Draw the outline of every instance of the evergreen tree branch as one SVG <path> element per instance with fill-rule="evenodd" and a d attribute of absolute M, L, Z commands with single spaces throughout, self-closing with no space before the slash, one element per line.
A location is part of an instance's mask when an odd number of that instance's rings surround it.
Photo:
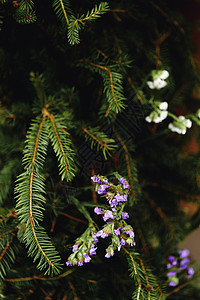
<path fill-rule="evenodd" d="M 91 142 L 91 148 L 93 149 L 94 146 L 97 146 L 97 150 L 98 152 L 100 148 L 101 149 L 106 160 L 107 158 L 106 154 L 111 155 L 109 151 L 110 151 L 114 150 L 117 146 L 118 145 L 113 145 L 111 144 L 115 142 L 114 139 L 112 139 L 108 138 L 106 134 L 104 132 L 100 132 L 98 127 L 92 128 L 91 127 L 88 131 L 87 129 L 83 127 L 82 129 L 86 134 L 85 136 L 86 140 L 90 140 Z"/>
<path fill-rule="evenodd" d="M 64 180 L 65 177 L 67 181 L 71 181 L 75 175 L 76 169 L 75 164 L 73 159 L 74 157 L 74 152 L 72 148 L 72 144 L 68 133 L 65 129 L 65 125 L 63 120 L 62 118 L 49 113 L 45 107 L 42 112 L 43 112 L 43 115 L 48 117 L 47 123 L 47 127 L 49 131 L 49 136 L 55 153 L 58 158 L 59 163 L 59 174 L 61 175 L 61 179 Z"/>
<path fill-rule="evenodd" d="M 127 106 L 124 104 L 125 98 L 123 95 L 122 80 L 122 75 L 119 73 L 111 71 L 108 67 L 94 63 L 86 59 L 87 60 L 80 60 L 80 62 L 84 62 L 88 64 L 90 66 L 92 66 L 91 70 L 97 72 L 99 72 L 102 76 L 104 80 L 104 92 L 109 103 L 109 109 L 113 110 L 114 112 L 118 113 Z M 104 70 L 105 71 L 107 72 L 105 74 Z M 107 117 L 108 113 L 106 113 Z"/>
<path fill-rule="evenodd" d="M 69 25 L 69 18 L 68 14 L 70 15 L 72 14 L 69 1 L 67 0 L 54 0 L 53 4 L 52 5 L 58 18 L 64 23 L 65 23 L 66 21 L 67 25 Z"/>
<path fill-rule="evenodd" d="M 70 17 L 68 29 L 68 40 L 71 45 L 74 45 L 80 43 L 79 32 L 84 26 L 86 21 L 93 21 L 100 17 L 102 14 L 106 13 L 109 9 L 108 3 L 106 2 L 102 2 L 99 4 L 99 8 L 96 4 L 95 6 L 92 10 L 91 12 L 87 12 L 86 16 L 81 16 L 80 18 L 76 18 L 73 16 Z"/>

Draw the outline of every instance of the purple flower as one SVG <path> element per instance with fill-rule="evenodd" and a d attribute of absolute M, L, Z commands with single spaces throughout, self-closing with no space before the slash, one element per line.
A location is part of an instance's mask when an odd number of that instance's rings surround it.
<path fill-rule="evenodd" d="M 109 205 L 112 207 L 116 207 L 118 204 L 118 202 L 115 198 L 111 199 L 113 200 L 109 199 Z"/>
<path fill-rule="evenodd" d="M 104 179 L 103 178 L 103 182 L 107 184 L 109 183 L 108 180 Z"/>
<path fill-rule="evenodd" d="M 84 261 L 85 263 L 89 263 L 91 259 L 86 253 L 84 255 L 83 253 Z"/>
<path fill-rule="evenodd" d="M 121 245 L 125 245 L 126 243 L 126 242 L 122 237 L 120 243 Z"/>
<path fill-rule="evenodd" d="M 181 259 L 182 258 L 189 256 L 190 252 L 188 249 L 183 249 L 185 250 L 179 251 L 179 255 Z"/>
<path fill-rule="evenodd" d="M 178 285 L 174 282 L 172 280 L 170 283 L 169 281 L 169 286 L 172 286 L 173 287 Z"/>
<path fill-rule="evenodd" d="M 129 189 L 129 186 L 127 182 L 126 183 L 126 179 L 120 178 L 119 179 L 120 183 L 123 184 L 123 188 L 126 189 L 126 188 Z"/>
<path fill-rule="evenodd" d="M 102 213 L 101 208 L 97 207 L 95 207 L 94 211 L 97 215 L 102 214 L 103 214 L 103 211 Z"/>
<path fill-rule="evenodd" d="M 184 258 L 180 263 L 180 268 L 181 270 L 186 269 L 188 264 L 190 261 L 188 258 Z"/>
<path fill-rule="evenodd" d="M 120 235 L 120 227 L 117 229 L 115 229 L 113 230 L 115 235 L 118 235 L 116 236 Z"/>
<path fill-rule="evenodd" d="M 173 256 L 169 256 L 168 259 L 169 262 L 173 263 L 175 259 L 175 257 Z"/>
<path fill-rule="evenodd" d="M 120 203 L 118 204 L 121 205 L 121 202 L 127 201 L 127 195 L 120 195 L 118 191 L 117 192 L 117 196 L 116 194 L 114 198 L 118 201 L 116 202 Z"/>
<path fill-rule="evenodd" d="M 130 236 L 132 238 L 134 238 L 135 235 L 133 231 L 131 230 L 127 230 L 129 231 L 123 231 Z"/>
<path fill-rule="evenodd" d="M 130 217 L 129 216 L 128 213 L 124 212 L 121 212 L 122 219 L 126 219 Z"/>
<path fill-rule="evenodd" d="M 108 253 L 106 253 L 105 257 L 108 258 L 110 258 L 112 256 Z"/>
<path fill-rule="evenodd" d="M 171 271 L 167 273 L 167 276 L 170 277 L 176 275 L 177 272 L 175 271 Z"/>
<path fill-rule="evenodd" d="M 83 266 L 83 261 L 79 261 L 77 265 L 79 266 Z"/>
<path fill-rule="evenodd" d="M 177 265 L 179 263 L 177 262 L 179 261 L 175 260 L 170 264 L 169 262 L 167 265 L 167 269 L 171 268 Z"/>
<path fill-rule="evenodd" d="M 90 255 L 96 255 L 96 251 L 97 247 L 96 248 L 94 244 L 93 244 L 90 249 L 89 254 Z"/>
<path fill-rule="evenodd" d="M 115 219 L 115 215 L 114 217 L 112 211 L 108 210 L 107 210 L 103 217 L 103 220 L 106 221 L 109 219 Z"/>
<path fill-rule="evenodd" d="M 104 238 L 108 236 L 108 234 L 106 234 L 103 230 L 99 230 L 101 231 L 98 231 L 96 235 L 97 237 L 101 237 Z"/>
<path fill-rule="evenodd" d="M 67 266 L 71 266 L 73 265 L 68 262 L 70 261 L 67 261 L 66 264 Z"/>
<path fill-rule="evenodd" d="M 96 182 L 100 183 L 101 182 L 100 177 L 96 176 L 94 176 L 90 178 L 94 181 L 92 182 Z"/>
<path fill-rule="evenodd" d="M 76 252 L 78 250 L 79 244 L 75 244 L 74 246 L 73 244 L 73 250 L 71 251 Z"/>
<path fill-rule="evenodd" d="M 103 184 L 101 185 L 100 185 L 97 192 L 98 194 L 102 194 L 106 193 L 106 189 L 110 187 L 109 185 Z"/>
<path fill-rule="evenodd" d="M 99 240 L 97 238 L 97 233 L 94 233 L 92 237 L 93 237 L 94 242 L 98 242 Z"/>
<path fill-rule="evenodd" d="M 187 269 L 187 275 L 188 273 L 187 278 L 188 278 L 192 277 L 194 274 L 195 273 L 193 268 L 191 267 Z"/>

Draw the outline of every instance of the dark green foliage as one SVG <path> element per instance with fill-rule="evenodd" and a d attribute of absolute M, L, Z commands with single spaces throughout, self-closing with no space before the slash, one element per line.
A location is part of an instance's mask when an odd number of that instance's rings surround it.
<path fill-rule="evenodd" d="M 194 57 L 194 49 L 187 23 L 179 12 L 183 1 L 151 1 L 147 0 L 102 2 L 98 1 L 36 0 L 2 1 L 0 5 L 0 199 L 0 298 L 5 299 L 80 299 L 133 300 L 200 299 L 200 291 L 196 280 L 199 276 L 199 267 L 195 265 L 195 275 L 189 280 L 182 275 L 178 287 L 169 287 L 167 276 L 167 256 L 177 254 L 180 244 L 189 233 L 199 227 L 200 218 L 199 201 L 200 186 L 199 167 L 199 128 L 200 122 L 198 90 L 199 80 L 199 69 Z M 105 250 L 116 237 L 99 238 L 97 254 L 92 256 L 91 262 L 80 267 L 65 266 L 68 258 L 73 252 L 73 246 L 79 238 L 89 247 L 94 232 L 104 228 L 105 223 L 101 215 L 94 214 L 94 208 L 111 209 L 106 198 L 98 194 L 90 178 L 96 174 L 103 175 L 114 182 L 123 176 L 131 187 L 127 202 L 123 208 L 130 215 L 126 222 L 134 228 L 136 246 L 123 245 L 111 258 L 105 258 Z M 160 123 L 147 123 L 144 119 L 164 101 L 168 103 L 169 116 Z M 170 131 L 167 125 L 181 115 L 192 120 L 192 127 L 188 129 L 185 135 Z M 162 89 L 150 89 L 147 82 L 153 80 L 152 70 L 168 70 L 167 86 Z M 181 205 L 188 202 L 196 207 L 195 215 L 191 216 L 181 209 Z M 196 148 L 191 150 L 191 143 L 195 142 Z"/>

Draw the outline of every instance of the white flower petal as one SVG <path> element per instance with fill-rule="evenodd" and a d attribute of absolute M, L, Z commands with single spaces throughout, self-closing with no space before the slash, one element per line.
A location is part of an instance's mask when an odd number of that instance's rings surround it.
<path fill-rule="evenodd" d="M 160 76 L 161 79 L 167 79 L 169 76 L 169 72 L 167 70 L 163 70 Z"/>
<path fill-rule="evenodd" d="M 144 119 L 148 122 L 151 123 L 152 121 L 153 120 L 149 117 L 151 116 L 148 116 Z"/>
<path fill-rule="evenodd" d="M 150 81 L 147 81 L 147 84 L 150 89 L 155 89 L 154 82 Z"/>
<path fill-rule="evenodd" d="M 185 117 L 181 115 L 182 116 L 177 117 L 181 120 L 185 120 Z"/>
<path fill-rule="evenodd" d="M 166 102 L 162 102 L 159 104 L 159 108 L 162 110 L 167 110 L 168 106 L 168 103 Z"/>
<path fill-rule="evenodd" d="M 186 126 L 187 128 L 191 128 L 192 126 L 192 121 L 189 119 L 187 119 L 186 122 Z"/>
<path fill-rule="evenodd" d="M 156 89 L 160 89 L 166 86 L 167 84 L 167 82 L 159 78 L 158 78 L 154 80 L 154 85 Z"/>

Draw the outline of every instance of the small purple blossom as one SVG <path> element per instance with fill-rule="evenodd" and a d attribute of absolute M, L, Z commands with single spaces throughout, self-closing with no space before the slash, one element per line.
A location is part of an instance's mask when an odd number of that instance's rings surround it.
<path fill-rule="evenodd" d="M 90 249 L 89 254 L 89 255 L 93 256 L 91 255 L 96 255 L 96 251 L 97 247 L 96 248 L 94 244 L 93 244 Z"/>
<path fill-rule="evenodd" d="M 96 182 L 100 183 L 101 182 L 100 177 L 96 176 L 94 176 L 90 178 L 94 181 L 92 182 Z"/>
<path fill-rule="evenodd" d="M 101 209 L 102 208 L 96 207 L 95 206 L 94 211 L 97 215 L 102 214 L 103 214 L 103 213 Z"/>
<path fill-rule="evenodd" d="M 167 276 L 170 277 L 176 275 L 177 272 L 175 271 L 171 271 L 167 273 Z"/>
<path fill-rule="evenodd" d="M 183 249 L 185 250 L 179 251 L 179 254 L 180 258 L 184 258 L 189 256 L 190 252 L 188 249 Z"/>
<path fill-rule="evenodd" d="M 73 244 L 73 250 L 71 251 L 76 252 L 78 250 L 79 244 L 75 244 L 74 246 Z"/>
<path fill-rule="evenodd" d="M 121 212 L 121 215 L 122 219 L 126 219 L 130 217 L 129 216 L 128 213 L 124 212 Z"/>
<path fill-rule="evenodd" d="M 98 243 L 97 242 L 99 241 L 97 237 L 97 233 L 94 233 L 92 237 L 93 237 L 94 242 Z"/>
<path fill-rule="evenodd" d="M 68 262 L 70 261 L 67 261 L 66 264 L 67 266 L 71 266 L 73 265 Z"/>
<path fill-rule="evenodd" d="M 96 236 L 99 237 L 100 237 L 104 238 L 108 236 L 109 235 L 102 230 L 101 230 L 97 232 Z"/>
<path fill-rule="evenodd" d="M 85 263 L 89 263 L 91 259 L 89 255 L 88 257 L 88 254 L 84 253 L 86 254 L 83 254 L 84 260 Z"/>
<path fill-rule="evenodd" d="M 175 257 L 173 256 L 169 256 L 168 259 L 169 262 L 173 263 L 175 259 Z"/>
<path fill-rule="evenodd" d="M 126 244 L 126 242 L 122 237 L 120 243 L 122 246 Z"/>
<path fill-rule="evenodd" d="M 109 219 L 115 219 L 115 215 L 114 217 L 112 211 L 108 210 L 107 210 L 103 217 L 103 220 L 106 221 Z"/>
<path fill-rule="evenodd" d="M 127 234 L 132 238 L 134 238 L 135 235 L 133 231 L 131 230 L 127 230 L 129 231 L 125 231 L 123 232 Z"/>
<path fill-rule="evenodd" d="M 116 236 L 120 235 L 120 227 L 118 228 L 113 230 L 115 235 L 118 235 Z"/>
<path fill-rule="evenodd" d="M 121 204 L 121 202 L 127 201 L 127 194 L 125 195 L 120 195 L 118 191 L 117 192 L 117 193 L 114 198 L 114 200 L 115 198 L 120 206 Z"/>
<path fill-rule="evenodd" d="M 190 261 L 188 258 L 184 258 L 180 263 L 180 268 L 181 270 L 186 269 L 188 264 Z"/>
<path fill-rule="evenodd" d="M 103 184 L 99 186 L 97 193 L 101 195 L 102 194 L 106 193 L 106 189 L 110 187 L 109 185 Z"/>
<path fill-rule="evenodd" d="M 108 253 L 106 253 L 105 257 L 108 258 L 110 258 L 112 256 Z"/>
<path fill-rule="evenodd" d="M 83 266 L 83 261 L 79 261 L 77 265 L 79 266 Z"/>
<path fill-rule="evenodd" d="M 195 273 L 193 268 L 191 267 L 187 269 L 187 278 L 189 278 L 193 276 L 194 274 Z"/>
<path fill-rule="evenodd" d="M 129 186 L 127 182 L 126 183 L 126 179 L 120 178 L 119 179 L 120 183 L 123 184 L 123 188 L 126 189 L 126 188 L 129 189 Z"/>
<path fill-rule="evenodd" d="M 174 282 L 172 280 L 170 283 L 169 281 L 169 286 L 172 286 L 173 287 L 178 285 Z"/>

